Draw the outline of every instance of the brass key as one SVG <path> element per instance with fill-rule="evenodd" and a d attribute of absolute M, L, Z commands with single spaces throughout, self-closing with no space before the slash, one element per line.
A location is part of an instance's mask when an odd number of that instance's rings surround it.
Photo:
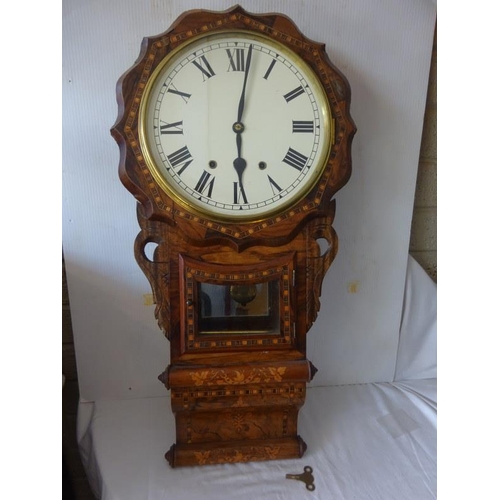
<path fill-rule="evenodd" d="M 304 482 L 306 486 L 307 490 L 311 491 L 315 490 L 314 480 L 314 476 L 312 475 L 313 469 L 309 466 L 305 466 L 303 474 L 286 474 L 286 478 L 299 480 Z"/>

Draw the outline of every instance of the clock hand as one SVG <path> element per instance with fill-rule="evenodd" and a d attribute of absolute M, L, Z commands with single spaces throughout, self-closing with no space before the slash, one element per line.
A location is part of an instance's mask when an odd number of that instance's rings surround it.
<path fill-rule="evenodd" d="M 238 152 L 238 157 L 233 161 L 233 165 L 238 175 L 239 186 L 241 190 L 241 194 L 243 198 L 244 203 L 248 203 L 245 192 L 243 187 L 242 176 L 247 164 L 246 160 L 241 157 L 241 147 L 242 143 L 241 136 L 241 131 L 237 132 L 236 139 L 237 146 Z"/>
<path fill-rule="evenodd" d="M 254 45 L 250 44 L 248 52 L 246 64 L 245 69 L 244 79 L 242 91 L 239 104 L 238 111 L 237 123 L 241 123 L 241 121 L 243 114 L 245 102 L 245 97 L 246 87 L 250 66 L 252 54 L 253 46 Z"/>
<path fill-rule="evenodd" d="M 242 148 L 242 139 L 241 135 L 244 129 L 244 126 L 241 122 L 245 104 L 245 97 L 247 81 L 250 67 L 253 47 L 254 45 L 250 44 L 247 57 L 242 91 L 239 103 L 238 110 L 237 121 L 233 125 L 233 130 L 236 134 L 237 156 L 233 163 L 233 165 L 237 173 L 239 185 L 244 202 L 247 203 L 247 201 L 243 186 L 242 177 L 243 179 L 243 173 L 247 165 L 246 160 L 242 158 L 241 154 Z"/>

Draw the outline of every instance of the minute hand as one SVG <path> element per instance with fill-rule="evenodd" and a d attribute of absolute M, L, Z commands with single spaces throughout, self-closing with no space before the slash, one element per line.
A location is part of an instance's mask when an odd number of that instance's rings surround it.
<path fill-rule="evenodd" d="M 247 59 L 245 68 L 245 72 L 243 86 L 239 104 L 238 111 L 237 122 L 241 122 L 243 114 L 245 102 L 245 97 L 246 87 L 251 61 L 253 46 L 254 45 L 250 44 L 248 51 Z"/>
<path fill-rule="evenodd" d="M 237 156 L 233 163 L 233 164 L 238 176 L 238 181 L 244 203 L 248 203 L 243 186 L 243 173 L 247 165 L 246 160 L 242 156 L 242 139 L 241 135 L 244 129 L 244 127 L 241 121 L 243 114 L 245 103 L 245 97 L 246 87 L 251 61 L 253 46 L 250 44 L 246 63 L 244 79 L 242 91 L 238 108 L 238 114 L 236 123 L 233 126 L 233 130 L 236 134 Z"/>

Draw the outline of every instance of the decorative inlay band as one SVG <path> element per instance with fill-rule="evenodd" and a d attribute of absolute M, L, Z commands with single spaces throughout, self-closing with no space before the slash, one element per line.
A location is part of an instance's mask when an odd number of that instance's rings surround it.
<path fill-rule="evenodd" d="M 217 449 L 212 451 L 194 452 L 194 455 L 198 464 L 199 465 L 223 463 L 235 463 L 252 461 L 277 459 L 281 449 L 281 446 L 269 446 L 264 448 L 258 447 L 248 447 L 244 449 L 229 450 L 221 449 Z"/>
<path fill-rule="evenodd" d="M 280 384 L 279 386 L 267 387 L 236 388 L 226 387 L 212 390 L 205 388 L 197 390 L 190 388 L 180 388 L 172 390 L 171 396 L 173 407 L 178 410 L 183 409 L 193 409 L 197 407 L 197 401 L 218 398 L 235 398 L 234 402 L 229 407 L 236 408 L 255 407 L 255 398 L 258 398 L 260 406 L 268 406 L 279 401 L 287 400 L 287 404 L 303 404 L 305 397 L 305 383 L 296 383 L 294 384 Z M 287 427 L 284 422 L 284 433 Z"/>
<path fill-rule="evenodd" d="M 191 378 L 196 386 L 209 385 L 237 385 L 259 383 L 280 382 L 287 369 L 286 367 L 261 367 L 252 369 L 250 372 L 245 374 L 243 371 L 235 370 L 231 372 L 228 369 L 199 371 L 190 373 Z"/>

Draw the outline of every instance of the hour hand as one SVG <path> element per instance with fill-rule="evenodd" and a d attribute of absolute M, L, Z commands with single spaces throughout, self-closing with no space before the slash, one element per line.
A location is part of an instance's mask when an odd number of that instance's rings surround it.
<path fill-rule="evenodd" d="M 245 204 L 248 203 L 243 185 L 243 171 L 245 170 L 247 163 L 245 159 L 238 157 L 233 161 L 233 165 L 237 173 L 238 177 L 238 183 L 234 182 L 234 203 L 236 204 L 239 202 L 240 196 Z"/>
<path fill-rule="evenodd" d="M 233 162 L 234 169 L 236 170 L 238 177 L 238 184 L 235 183 L 234 188 L 234 203 L 237 204 L 241 194 L 244 203 L 248 203 L 245 192 L 243 186 L 243 173 L 247 165 L 247 163 L 245 159 L 241 157 L 242 141 L 241 134 L 244 129 L 243 125 L 237 122 L 233 125 L 233 129 L 236 133 L 236 138 L 237 152 L 238 156 Z"/>

